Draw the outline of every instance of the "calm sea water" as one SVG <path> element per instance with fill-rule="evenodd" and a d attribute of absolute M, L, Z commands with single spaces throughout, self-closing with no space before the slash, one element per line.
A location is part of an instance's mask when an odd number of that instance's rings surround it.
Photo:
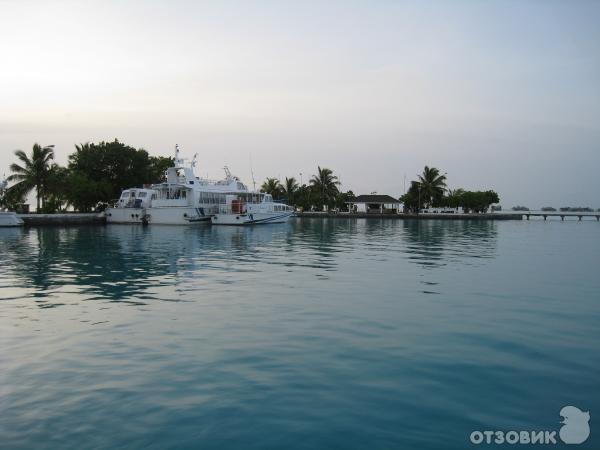
<path fill-rule="evenodd" d="M 600 226 L 596 221 L 485 222 L 297 219 L 287 224 L 251 228 L 114 226 L 59 228 L 0 229 L 0 444 L 1 448 L 70 449 L 110 448 L 295 449 L 432 449 L 468 447 L 472 430 L 559 430 L 559 409 L 568 404 L 590 412 L 592 435 L 583 448 L 599 448 L 600 382 Z"/>

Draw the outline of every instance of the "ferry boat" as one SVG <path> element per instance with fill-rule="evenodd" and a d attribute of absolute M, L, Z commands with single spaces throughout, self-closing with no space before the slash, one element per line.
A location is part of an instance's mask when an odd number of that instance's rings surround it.
<path fill-rule="evenodd" d="M 5 211 L 0 210 L 0 227 L 12 227 L 25 225 L 24 224 L 23 220 L 18 217 L 15 212 Z M 4 193 L 6 189 L 8 184 L 7 180 L 2 180 L 4 181 L 0 181 L 0 197 Z"/>
<path fill-rule="evenodd" d="M 219 212 L 211 217 L 212 224 L 219 225 L 246 225 L 276 223 L 285 223 L 294 213 L 294 208 L 283 203 L 275 202 L 270 194 L 251 192 L 245 193 L 226 195 L 226 205 L 220 207 Z"/>
<path fill-rule="evenodd" d="M 244 194 L 248 192 L 247 187 L 225 167 L 225 178 L 217 181 L 199 178 L 194 173 L 197 155 L 193 159 L 190 165 L 185 165 L 184 160 L 179 157 L 179 149 L 176 145 L 175 164 L 166 171 L 165 181 L 155 184 L 148 188 L 133 188 L 124 190 L 116 203 L 106 211 L 107 223 L 114 223 L 169 224 L 174 225 L 210 222 L 212 216 L 218 212 L 220 207 L 226 204 L 226 196 L 230 194 Z"/>

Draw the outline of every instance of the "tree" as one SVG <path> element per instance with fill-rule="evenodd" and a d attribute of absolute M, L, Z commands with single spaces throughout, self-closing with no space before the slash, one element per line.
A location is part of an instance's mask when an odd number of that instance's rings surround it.
<path fill-rule="evenodd" d="M 462 192 L 458 201 L 459 206 L 462 206 L 465 212 L 471 211 L 479 213 L 485 213 L 493 203 L 499 203 L 499 197 L 497 193 L 491 190 L 486 191 L 464 191 Z"/>
<path fill-rule="evenodd" d="M 419 210 L 420 202 L 420 183 L 416 181 L 412 181 L 410 186 L 408 190 L 405 194 L 400 197 L 400 201 L 404 206 L 405 210 L 415 212 Z"/>
<path fill-rule="evenodd" d="M 433 206 L 440 203 L 444 195 L 446 188 L 446 174 L 440 175 L 439 169 L 432 167 L 425 166 L 422 175 L 419 175 L 418 183 L 420 184 L 420 195 L 421 205 L 428 207 Z"/>
<path fill-rule="evenodd" d="M 332 206 L 339 191 L 338 187 L 340 183 L 337 176 L 333 175 L 332 169 L 318 167 L 318 173 L 312 177 L 309 183 L 320 201 L 321 208 L 323 205 Z"/>
<path fill-rule="evenodd" d="M 21 162 L 21 164 L 14 163 L 9 167 L 13 174 L 8 177 L 8 181 L 16 181 L 19 186 L 18 190 L 26 196 L 31 190 L 35 189 L 36 193 L 37 212 L 40 212 L 44 204 L 50 168 L 50 164 L 54 157 L 53 145 L 43 147 L 35 143 L 30 157 L 23 150 L 16 150 L 14 153 Z"/>
<path fill-rule="evenodd" d="M 54 163 L 50 167 L 46 184 L 46 195 L 44 205 L 42 208 L 42 213 L 53 213 L 65 209 L 69 202 L 68 199 L 69 186 L 68 182 L 69 174 L 69 170 Z"/>
<path fill-rule="evenodd" d="M 106 202 L 112 199 L 112 186 L 108 181 L 104 180 L 97 181 L 93 180 L 81 171 L 71 170 L 68 176 L 67 182 L 69 186 L 68 196 L 68 200 L 75 210 L 82 212 L 90 212 L 101 202 Z"/>
<path fill-rule="evenodd" d="M 159 183 L 167 180 L 165 174 L 168 168 L 173 166 L 174 162 L 174 157 L 169 157 L 157 156 L 159 157 L 149 156 L 149 163 L 147 179 L 147 183 Z"/>
<path fill-rule="evenodd" d="M 352 190 L 350 190 L 346 192 L 339 192 L 335 200 L 335 207 L 339 209 L 341 211 L 348 211 L 348 202 L 349 202 L 353 201 L 356 197 Z"/>
<path fill-rule="evenodd" d="M 281 191 L 281 186 L 279 180 L 276 178 L 267 178 L 263 183 L 261 187 L 261 192 L 269 194 L 275 199 L 279 198 Z"/>
<path fill-rule="evenodd" d="M 305 184 L 304 184 L 298 188 L 295 194 L 295 206 L 300 208 L 303 210 L 309 210 L 313 204 L 313 200 L 315 196 L 313 189 Z"/>
<path fill-rule="evenodd" d="M 87 143 L 76 145 L 76 151 L 69 156 L 70 185 L 69 194 L 69 200 L 77 209 L 90 210 L 100 202 L 108 202 L 119 197 L 122 190 L 131 187 L 154 183 L 162 181 L 166 168 L 172 165 L 174 159 L 163 157 L 150 157 L 144 149 L 136 149 L 115 139 L 113 142 Z"/>
<path fill-rule="evenodd" d="M 18 184 L 11 187 L 0 192 L 0 210 L 4 208 L 10 211 L 17 211 L 17 212 L 22 210 L 22 206 L 25 202 L 26 193 L 19 184 Z"/>
<path fill-rule="evenodd" d="M 465 193 L 465 189 L 460 188 L 453 190 L 448 190 L 446 197 L 444 199 L 444 206 L 456 209 L 462 206 L 462 197 Z"/>
<path fill-rule="evenodd" d="M 294 177 L 288 178 L 286 177 L 284 184 L 280 185 L 280 189 L 283 194 L 285 199 L 288 204 L 293 205 L 295 202 L 295 195 L 299 188 L 299 185 Z"/>

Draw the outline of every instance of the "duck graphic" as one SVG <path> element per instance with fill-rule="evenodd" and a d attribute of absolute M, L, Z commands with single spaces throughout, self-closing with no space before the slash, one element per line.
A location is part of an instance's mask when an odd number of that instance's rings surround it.
<path fill-rule="evenodd" d="M 579 408 L 572 406 L 564 406 L 559 413 L 564 419 L 559 423 L 563 424 L 560 430 L 559 435 L 562 441 L 567 444 L 581 444 L 588 439 L 590 432 L 589 422 L 590 418 L 589 412 L 582 412 Z"/>

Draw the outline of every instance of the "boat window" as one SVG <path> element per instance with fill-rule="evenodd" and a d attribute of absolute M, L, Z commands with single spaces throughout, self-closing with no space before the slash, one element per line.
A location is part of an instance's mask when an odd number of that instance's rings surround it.
<path fill-rule="evenodd" d="M 147 195 L 147 193 L 145 192 L 140 192 L 138 196 L 140 198 L 145 198 Z"/>

